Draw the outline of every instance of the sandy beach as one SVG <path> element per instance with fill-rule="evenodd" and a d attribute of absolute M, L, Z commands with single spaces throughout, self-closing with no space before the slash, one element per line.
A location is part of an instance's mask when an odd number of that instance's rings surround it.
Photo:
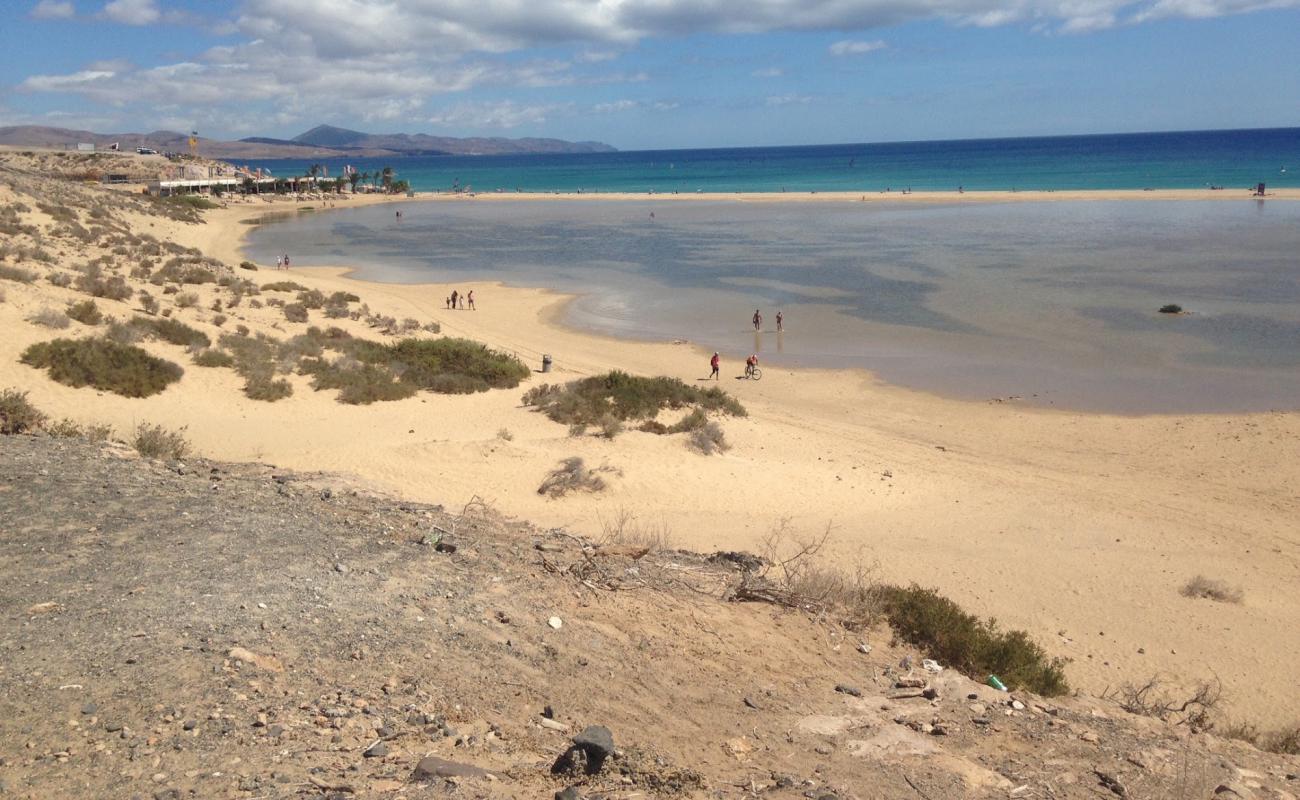
<path fill-rule="evenodd" d="M 1012 400 L 961 402 L 885 385 L 862 371 L 768 369 L 761 383 L 736 380 L 744 365 L 723 362 L 721 386 L 746 404 L 750 416 L 722 422 L 733 450 L 711 458 L 688 451 L 676 437 L 627 432 L 615 439 L 579 436 L 519 404 L 525 388 L 618 369 L 697 382 L 708 374 L 707 354 L 690 343 L 620 341 L 567 329 L 555 321 L 568 298 L 543 289 L 509 288 L 493 282 L 490 264 L 474 284 L 409 286 L 358 282 L 339 266 L 240 273 L 260 283 L 289 279 L 324 292 L 352 291 L 378 313 L 440 323 L 443 333 L 482 341 L 540 368 L 543 353 L 555 358 L 552 375 L 536 374 L 518 390 L 463 396 L 420 395 L 397 402 L 347 407 L 293 375 L 294 396 L 274 404 L 249 400 L 232 371 L 192 367 L 182 347 L 148 342 L 146 349 L 186 365 L 185 378 L 162 394 L 140 401 L 63 386 L 17 361 L 24 347 L 53 337 L 24 319 L 39 309 L 83 297 L 50 284 L 3 284 L 0 387 L 22 387 L 46 413 L 128 430 L 143 420 L 184 428 L 198 451 L 215 458 L 338 472 L 413 499 L 456 506 L 478 496 L 509 515 L 594 535 L 621 515 L 668 530 L 679 548 L 760 550 L 767 534 L 782 527 L 797 538 L 832 529 L 833 560 L 847 566 L 862 564 L 891 581 L 935 586 L 971 610 L 1032 633 L 1051 654 L 1070 658 L 1070 681 L 1092 692 L 1160 674 L 1179 684 L 1221 678 L 1232 717 L 1272 725 L 1300 718 L 1292 666 L 1300 661 L 1300 525 L 1300 413 L 1127 417 L 1022 408 Z M 654 195 L 662 201 L 1007 202 L 1097 199 L 1247 200 L 1245 190 L 1130 192 L 699 195 Z M 208 211 L 203 225 L 139 219 L 139 228 L 235 265 L 250 215 L 314 204 L 255 202 Z M 606 492 L 549 499 L 536 492 L 547 471 L 569 455 L 613 469 Z M 1240 605 L 1183 597 L 1178 590 L 1196 574 L 1223 580 L 1244 590 Z M 281 338 L 296 332 L 275 307 L 230 310 L 231 321 Z M 212 333 L 209 287 L 197 287 L 201 303 L 175 316 Z M 454 288 L 475 290 L 478 311 L 446 311 L 442 300 Z M 419 197 L 434 202 L 540 200 L 552 194 Z M 379 337 L 358 321 L 337 321 L 356 336 Z M 389 199 L 360 197 L 336 204 L 341 208 Z M 129 306 L 108 301 L 104 311 L 129 315 Z M 1295 190 L 1268 199 L 1300 200 Z M 618 195 L 556 195 L 611 200 Z"/>

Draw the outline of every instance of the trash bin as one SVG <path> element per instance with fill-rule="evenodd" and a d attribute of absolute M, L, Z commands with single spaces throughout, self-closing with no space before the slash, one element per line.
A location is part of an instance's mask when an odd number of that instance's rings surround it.
<path fill-rule="evenodd" d="M 542 358 L 542 367 L 541 371 L 548 374 L 551 370 L 552 364 L 552 357 L 548 354 L 544 354 Z"/>

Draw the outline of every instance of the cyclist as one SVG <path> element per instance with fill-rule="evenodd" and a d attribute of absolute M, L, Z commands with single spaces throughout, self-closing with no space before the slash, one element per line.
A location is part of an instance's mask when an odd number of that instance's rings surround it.
<path fill-rule="evenodd" d="M 752 354 L 746 359 L 745 378 L 752 378 L 754 370 L 758 364 L 758 358 L 756 354 Z"/>

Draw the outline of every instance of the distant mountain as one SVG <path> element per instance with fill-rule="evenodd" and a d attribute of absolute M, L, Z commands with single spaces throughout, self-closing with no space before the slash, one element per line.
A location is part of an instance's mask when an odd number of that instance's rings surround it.
<path fill-rule="evenodd" d="M 465 138 L 432 136 L 425 134 L 371 134 L 325 125 L 319 125 L 293 138 L 293 143 L 355 151 L 381 150 L 403 155 L 429 155 L 442 154 L 475 155 L 555 153 L 612 152 L 616 149 L 604 143 L 587 141 L 579 142 L 545 138 L 529 138 L 475 137 Z"/>
<path fill-rule="evenodd" d="M 253 136 L 235 142 L 199 138 L 198 154 L 208 158 L 237 160 L 246 159 L 359 157 L 394 157 L 424 155 L 475 155 L 555 153 L 611 152 L 616 149 L 600 142 L 578 142 L 541 138 L 461 138 L 403 134 L 376 135 L 329 126 L 320 125 L 290 140 Z M 173 131 L 99 134 L 87 131 L 37 126 L 0 127 L 0 146 L 43 148 L 74 149 L 78 143 L 92 143 L 103 149 L 116 142 L 126 152 L 142 146 L 161 151 L 188 152 L 188 135 Z"/>

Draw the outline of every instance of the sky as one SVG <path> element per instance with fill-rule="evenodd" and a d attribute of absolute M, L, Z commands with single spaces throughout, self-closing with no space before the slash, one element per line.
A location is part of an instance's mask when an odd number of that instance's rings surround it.
<path fill-rule="evenodd" d="M 451 136 L 535 136 L 602 141 L 623 149 L 793 145 L 1300 125 L 1300 0 L 576 0 L 0 0 L 0 125 L 45 125 L 102 132 L 196 131 L 208 138 L 292 137 L 320 123 L 377 133 L 407 132 Z"/>

